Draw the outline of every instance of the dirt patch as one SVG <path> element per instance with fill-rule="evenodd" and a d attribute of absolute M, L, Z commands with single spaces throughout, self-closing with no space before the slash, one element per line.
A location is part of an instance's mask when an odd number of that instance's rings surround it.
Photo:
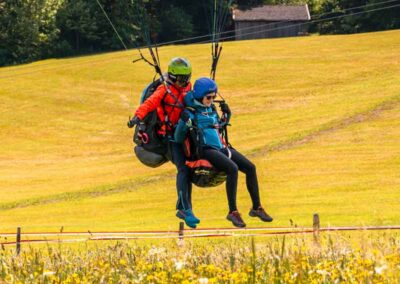
<path fill-rule="evenodd" d="M 382 112 L 393 109 L 400 104 L 400 96 L 396 96 L 375 106 L 374 108 L 364 112 L 348 117 L 338 121 L 335 121 L 326 126 L 321 127 L 320 129 L 311 133 L 301 136 L 297 138 L 282 142 L 272 146 L 267 146 L 259 149 L 247 156 L 251 157 L 256 157 L 264 155 L 273 152 L 277 152 L 286 150 L 290 149 L 309 143 L 317 138 L 348 127 L 348 126 L 373 120 L 379 117 Z"/>
<path fill-rule="evenodd" d="M 175 173 L 166 173 L 166 174 L 149 178 L 145 180 L 140 181 L 132 180 L 121 183 L 116 185 L 104 186 L 100 186 L 90 190 L 85 190 L 67 193 L 58 194 L 40 198 L 30 199 L 23 200 L 16 202 L 5 203 L 0 205 L 0 211 L 3 211 L 28 207 L 33 206 L 50 204 L 63 202 L 65 201 L 78 200 L 86 198 L 93 198 L 115 194 L 134 191 L 142 187 L 163 181 L 169 180 L 175 178 Z"/>

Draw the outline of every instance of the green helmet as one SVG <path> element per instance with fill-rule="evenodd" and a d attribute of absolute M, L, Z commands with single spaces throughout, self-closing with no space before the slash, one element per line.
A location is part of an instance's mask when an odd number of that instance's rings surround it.
<path fill-rule="evenodd" d="M 187 59 L 178 57 L 177 58 L 173 58 L 170 62 L 168 66 L 168 76 L 170 80 L 174 83 L 176 83 L 179 85 L 183 86 L 187 85 L 190 80 L 192 70 L 190 62 Z"/>

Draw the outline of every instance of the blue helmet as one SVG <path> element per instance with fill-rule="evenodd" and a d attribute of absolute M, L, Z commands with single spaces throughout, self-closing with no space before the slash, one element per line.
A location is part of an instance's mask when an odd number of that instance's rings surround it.
<path fill-rule="evenodd" d="M 195 99 L 201 99 L 205 96 L 210 93 L 217 92 L 218 88 L 216 83 L 212 80 L 206 77 L 202 77 L 197 80 L 196 81 L 194 84 L 193 91 L 193 95 Z"/>

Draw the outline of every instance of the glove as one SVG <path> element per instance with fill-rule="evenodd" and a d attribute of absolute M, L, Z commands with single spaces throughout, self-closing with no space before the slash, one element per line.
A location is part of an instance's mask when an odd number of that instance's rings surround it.
<path fill-rule="evenodd" d="M 181 112 L 181 114 L 180 118 L 181 118 L 183 122 L 187 123 L 190 119 L 190 112 L 187 110 L 185 110 Z"/>
<path fill-rule="evenodd" d="M 137 117 L 135 116 L 127 122 L 127 126 L 130 128 L 134 127 L 135 125 L 140 123 L 140 119 Z"/>
<path fill-rule="evenodd" d="M 231 111 L 228 105 L 229 104 L 227 104 L 224 102 L 223 101 L 220 105 L 220 108 L 222 112 L 227 114 L 230 115 L 231 113 Z"/>

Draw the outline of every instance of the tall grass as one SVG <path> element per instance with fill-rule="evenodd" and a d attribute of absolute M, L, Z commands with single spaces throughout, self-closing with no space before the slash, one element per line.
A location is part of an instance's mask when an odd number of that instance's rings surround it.
<path fill-rule="evenodd" d="M 258 238 L 254 239 L 247 238 L 224 240 L 185 240 L 183 247 L 174 242 L 157 242 L 156 244 L 136 242 L 113 242 L 100 246 L 89 244 L 79 247 L 61 246 L 33 247 L 27 248 L 17 257 L 11 249 L 3 249 L 0 253 L 0 280 L 10 283 L 179 283 L 398 283 L 400 279 L 400 239 L 398 233 L 376 233 L 363 232 L 351 234 L 333 233 L 323 235 L 317 244 L 311 236 Z"/>

